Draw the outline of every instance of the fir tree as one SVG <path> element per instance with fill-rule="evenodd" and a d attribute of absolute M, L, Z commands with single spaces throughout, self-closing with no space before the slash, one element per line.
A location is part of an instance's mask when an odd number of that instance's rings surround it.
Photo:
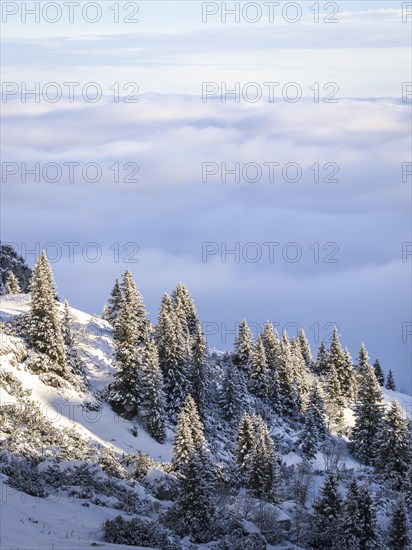
<path fill-rule="evenodd" d="M 15 273 L 11 272 L 7 279 L 5 286 L 5 290 L 6 294 L 17 294 L 21 292 L 19 282 L 17 278 L 14 274 Z"/>
<path fill-rule="evenodd" d="M 362 370 L 370 367 L 369 362 L 369 356 L 364 343 L 362 342 L 358 357 L 358 362 L 357 367 L 359 371 L 363 371 Z"/>
<path fill-rule="evenodd" d="M 328 373 L 329 360 L 328 357 L 328 351 L 325 346 L 323 340 L 320 344 L 314 366 L 314 370 L 317 375 L 323 377 L 327 375 Z"/>
<path fill-rule="evenodd" d="M 149 336 L 150 330 L 150 326 L 144 306 L 143 299 L 133 279 L 131 272 L 126 270 L 123 276 L 121 288 L 121 296 L 118 313 L 114 327 L 114 336 L 116 347 L 116 359 L 124 366 L 135 362 L 136 348 L 146 342 Z"/>
<path fill-rule="evenodd" d="M 303 452 L 307 458 L 311 459 L 315 458 L 319 444 L 326 438 L 327 433 L 325 408 L 324 401 L 322 397 L 317 383 L 315 382 L 312 386 L 308 399 L 308 403 L 304 417 L 304 426 L 302 436 L 302 448 Z"/>
<path fill-rule="evenodd" d="M 182 536 L 191 535 L 194 541 L 200 543 L 209 541 L 211 539 L 212 523 L 215 513 L 215 504 L 213 496 L 215 481 L 208 452 L 203 445 L 199 445 L 192 449 L 189 453 L 185 462 L 182 464 L 179 479 L 178 496 L 171 513 L 174 520 L 176 531 Z"/>
<path fill-rule="evenodd" d="M 373 365 L 375 375 L 381 387 L 383 387 L 385 383 L 385 376 L 382 368 L 378 359 L 376 359 Z"/>
<path fill-rule="evenodd" d="M 404 480 L 402 486 L 402 492 L 404 496 L 405 504 L 406 507 L 409 512 L 412 513 L 412 461 L 411 461 L 409 466 Z"/>
<path fill-rule="evenodd" d="M 237 422 L 242 411 L 242 407 L 245 390 L 242 377 L 237 368 L 232 361 L 230 361 L 225 372 L 223 381 L 220 401 L 220 405 L 222 409 L 225 420 Z"/>
<path fill-rule="evenodd" d="M 311 370 L 313 367 L 313 359 L 311 351 L 309 342 L 308 341 L 303 328 L 299 331 L 299 334 L 298 339 L 300 346 L 302 355 L 304 359 L 305 363 L 307 369 Z"/>
<path fill-rule="evenodd" d="M 151 341 L 148 341 L 144 348 L 142 356 L 142 369 L 140 379 L 139 390 L 141 396 L 139 402 L 139 413 L 146 427 L 149 434 L 159 443 L 163 443 L 166 439 L 165 418 L 165 406 L 163 388 L 163 378 L 158 363 L 157 349 Z"/>
<path fill-rule="evenodd" d="M 353 393 L 352 389 L 353 377 L 353 371 L 352 364 L 349 353 L 345 356 L 340 343 L 338 333 L 335 326 L 333 330 L 331 344 L 328 355 L 328 372 L 330 373 L 332 369 L 335 369 L 338 378 L 342 397 L 349 399 L 351 398 Z"/>
<path fill-rule="evenodd" d="M 400 406 L 397 401 L 393 401 L 383 421 L 383 426 L 378 438 L 375 465 L 378 471 L 384 474 L 385 478 L 392 481 L 396 489 L 400 489 L 402 485 L 412 458 L 412 451 L 410 448 L 410 435 L 407 421 L 404 417 Z"/>
<path fill-rule="evenodd" d="M 264 347 L 268 371 L 268 392 L 271 403 L 275 412 L 280 413 L 281 411 L 279 373 L 278 371 L 281 359 L 281 349 L 279 337 L 273 326 L 270 322 L 266 322 L 261 336 Z"/>
<path fill-rule="evenodd" d="M 150 326 L 144 306 L 142 297 L 136 286 L 130 271 L 126 270 L 123 276 L 121 287 L 121 298 L 118 313 L 114 325 L 114 337 L 116 349 L 116 358 L 118 362 L 119 369 L 115 376 L 114 382 L 109 386 L 110 402 L 119 409 L 122 413 L 126 413 L 131 417 L 135 416 L 138 412 L 141 396 L 140 391 L 143 363 L 143 349 L 149 341 Z"/>
<path fill-rule="evenodd" d="M 63 315 L 62 326 L 61 325 L 63 339 L 65 346 L 69 348 L 72 348 L 74 344 L 74 339 L 73 332 L 71 326 L 73 321 L 68 302 L 66 299 L 64 303 Z"/>
<path fill-rule="evenodd" d="M 254 440 L 254 427 L 252 419 L 246 411 L 244 411 L 238 428 L 236 440 L 236 447 L 234 453 L 237 466 L 241 474 L 245 475 L 247 467 L 247 460 L 252 448 Z"/>
<path fill-rule="evenodd" d="M 245 319 L 240 324 L 238 334 L 235 339 L 234 348 L 234 362 L 241 370 L 245 371 L 249 371 L 253 356 L 253 336 Z"/>
<path fill-rule="evenodd" d="M 267 361 L 263 341 L 261 336 L 259 336 L 252 354 L 249 375 L 250 373 L 251 387 L 253 393 L 259 397 L 264 398 L 268 397 L 269 390 Z"/>
<path fill-rule="evenodd" d="M 351 440 L 352 452 L 356 458 L 368 465 L 372 464 L 375 457 L 377 442 L 377 437 L 382 427 L 383 417 L 382 393 L 380 387 L 373 370 L 371 366 L 365 366 L 362 373 L 356 406 L 355 407 L 355 425 L 351 433 Z"/>
<path fill-rule="evenodd" d="M 356 393 L 356 378 L 354 369 L 352 359 L 349 352 L 347 348 L 343 351 L 343 357 L 344 367 L 341 372 L 340 378 L 340 382 L 342 390 L 344 396 L 348 401 L 352 401 L 355 397 Z"/>
<path fill-rule="evenodd" d="M 172 294 L 171 298 L 176 314 L 181 322 L 182 330 L 190 336 L 195 338 L 201 330 L 201 326 L 196 308 L 188 290 L 186 286 L 182 284 L 178 284 Z"/>
<path fill-rule="evenodd" d="M 392 512 L 388 532 L 389 546 L 391 550 L 408 550 L 411 546 L 412 542 L 409 536 L 409 530 L 408 519 L 403 499 L 401 497 L 396 503 Z"/>
<path fill-rule="evenodd" d="M 360 491 L 355 477 L 353 477 L 350 483 L 346 497 L 343 506 L 339 528 L 340 535 L 337 544 L 337 550 L 360 550 L 360 544 L 362 536 L 360 501 Z"/>
<path fill-rule="evenodd" d="M 335 367 L 332 365 L 330 371 L 327 376 L 326 385 L 326 408 L 329 421 L 329 429 L 335 428 L 339 432 L 342 427 L 343 417 L 343 413 L 345 405 L 345 398 L 344 400 L 340 381 Z"/>
<path fill-rule="evenodd" d="M 396 391 L 396 386 L 392 370 L 389 370 L 387 377 L 386 385 L 386 389 L 394 391 Z"/>
<path fill-rule="evenodd" d="M 30 308 L 28 330 L 31 344 L 38 352 L 43 353 L 48 356 L 53 363 L 57 374 L 61 375 L 65 375 L 65 352 L 60 319 L 56 301 L 56 291 L 52 271 L 44 250 L 34 268 L 33 274 L 30 285 L 31 297 L 31 304 Z"/>
<path fill-rule="evenodd" d="M 361 550 L 378 550 L 382 549 L 382 543 L 378 528 L 375 508 L 368 486 L 365 486 L 360 489 L 359 503 L 360 521 L 360 532 L 361 532 L 359 544 Z"/>
<path fill-rule="evenodd" d="M 206 342 L 199 323 L 197 327 L 197 333 L 193 336 L 192 353 L 191 387 L 191 394 L 197 406 L 200 415 L 203 416 L 206 395 L 207 383 L 207 378 L 205 358 L 206 352 Z"/>
<path fill-rule="evenodd" d="M 338 534 L 336 528 L 341 517 L 342 502 L 339 494 L 337 481 L 333 473 L 329 473 L 324 485 L 321 490 L 319 498 L 313 503 L 313 514 L 311 524 L 311 530 L 312 534 L 310 543 L 312 548 L 323 550 L 335 550 L 338 539 Z"/>
<path fill-rule="evenodd" d="M 192 397 L 188 394 L 183 408 L 180 414 L 176 428 L 175 436 L 173 446 L 173 453 L 172 462 L 173 468 L 178 472 L 183 464 L 186 463 L 191 452 L 200 446 L 206 445 L 203 426 L 198 413 L 196 405 Z"/>
<path fill-rule="evenodd" d="M 166 406 L 171 420 L 176 421 L 178 415 L 182 407 L 189 388 L 186 365 L 187 356 L 186 347 L 186 341 L 181 326 L 180 322 L 176 314 L 171 299 L 166 293 L 162 298 L 156 331 L 156 336 L 159 358 L 159 362 L 164 378 L 164 388 L 166 396 Z"/>
<path fill-rule="evenodd" d="M 270 436 L 268 428 L 259 416 L 255 424 L 255 434 L 251 448 L 245 458 L 245 471 L 247 486 L 257 498 L 271 502 L 273 502 L 275 497 L 275 488 L 278 475 L 278 471 L 276 459 L 276 454 L 273 441 Z"/>
<path fill-rule="evenodd" d="M 121 308 L 122 292 L 118 279 L 116 279 L 107 304 L 105 316 L 106 320 L 110 322 L 113 326 L 115 324 Z"/>
<path fill-rule="evenodd" d="M 291 359 L 291 369 L 294 389 L 296 395 L 295 400 L 298 410 L 301 411 L 303 407 L 303 398 L 305 398 L 309 391 L 310 387 L 311 376 L 310 372 L 306 367 L 305 361 L 303 357 L 300 344 L 298 339 L 291 339 L 290 343 Z"/>
<path fill-rule="evenodd" d="M 296 393 L 296 387 L 293 380 L 293 363 L 291 349 L 291 345 L 286 331 L 284 331 L 282 336 L 281 345 L 281 352 L 278 370 L 279 376 L 279 390 L 282 409 L 282 413 L 286 416 L 292 417 L 295 416 L 300 408 L 300 400 Z"/>

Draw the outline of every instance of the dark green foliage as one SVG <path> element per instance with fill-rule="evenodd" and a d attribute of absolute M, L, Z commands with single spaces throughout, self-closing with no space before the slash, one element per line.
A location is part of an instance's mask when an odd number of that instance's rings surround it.
<path fill-rule="evenodd" d="M 243 320 L 240 324 L 238 334 L 235 339 L 234 348 L 234 361 L 237 366 L 243 371 L 248 372 L 250 368 L 252 362 L 253 354 L 254 347 L 252 334 L 246 320 Z"/>
<path fill-rule="evenodd" d="M 55 373 L 63 377 L 66 371 L 65 354 L 61 323 L 56 300 L 56 291 L 52 271 L 45 252 L 43 252 L 36 264 L 34 269 L 30 287 L 32 298 L 29 316 L 28 331 L 31 345 L 35 350 L 48 356 L 55 366 Z"/>
<path fill-rule="evenodd" d="M 220 405 L 222 409 L 225 420 L 232 422 L 237 422 L 240 416 L 246 392 L 241 374 L 233 363 L 230 360 L 226 370 L 225 371 L 220 399 Z"/>
<path fill-rule="evenodd" d="M 196 405 L 192 397 L 188 395 L 180 415 L 177 423 L 173 446 L 173 451 L 172 464 L 175 471 L 180 471 L 182 467 L 188 460 L 189 456 L 194 449 L 204 446 L 206 446 L 203 425 L 199 416 Z"/>
<path fill-rule="evenodd" d="M 329 366 L 328 358 L 328 351 L 325 346 L 323 340 L 320 344 L 315 362 L 314 369 L 315 373 L 319 376 L 324 376 L 328 374 L 328 364 Z"/>
<path fill-rule="evenodd" d="M 276 485 L 278 478 L 278 471 L 277 458 L 273 441 L 267 427 L 260 417 L 255 418 L 255 432 L 251 448 L 245 457 L 244 467 L 246 484 L 254 496 L 265 501 L 272 502 L 275 500 L 275 495 Z"/>
<path fill-rule="evenodd" d="M 385 376 L 382 368 L 378 359 L 377 358 L 373 364 L 375 375 L 381 387 L 382 386 L 383 387 L 385 383 Z"/>
<path fill-rule="evenodd" d="M 337 481 L 333 473 L 329 473 L 324 485 L 321 490 L 319 498 L 315 502 L 313 506 L 313 514 L 311 522 L 311 531 L 310 542 L 311 548 L 322 550 L 335 550 L 338 539 L 338 534 L 337 527 L 341 517 L 342 501 L 338 491 L 338 486 Z"/>
<path fill-rule="evenodd" d="M 304 418 L 304 425 L 302 433 L 302 448 L 303 452 L 307 458 L 311 459 L 315 458 L 317 449 L 318 449 L 320 443 L 325 440 L 327 434 L 325 406 L 324 401 L 317 383 L 315 382 L 312 386 L 308 399 L 308 405 L 305 411 Z"/>
<path fill-rule="evenodd" d="M 177 541 L 172 539 L 169 532 L 156 522 L 141 519 L 136 517 L 128 521 L 119 515 L 112 520 L 106 520 L 103 525 L 103 536 L 105 541 L 111 543 L 125 545 L 147 547 L 155 547 L 161 550 L 177 550 L 180 546 Z"/>
<path fill-rule="evenodd" d="M 166 438 L 165 417 L 165 399 L 163 391 L 163 378 L 158 363 L 158 358 L 156 346 L 152 342 L 148 341 L 145 346 L 142 353 L 142 364 L 139 385 L 140 396 L 139 405 L 139 415 L 142 419 L 148 432 L 154 439 L 160 443 L 164 442 Z"/>
<path fill-rule="evenodd" d="M 393 509 L 388 530 L 388 541 L 390 550 L 406 550 L 410 549 L 412 542 L 410 536 L 409 522 L 404 502 L 401 497 L 396 503 Z"/>
<path fill-rule="evenodd" d="M 412 450 L 410 444 L 410 435 L 408 427 L 408 423 L 404 416 L 401 408 L 397 401 L 393 401 L 384 418 L 383 425 L 378 437 L 375 464 L 377 471 L 383 474 L 386 479 L 391 481 L 396 489 L 400 489 L 404 482 L 407 473 L 408 467 L 412 460 Z"/>
<path fill-rule="evenodd" d="M 366 464 L 372 464 L 375 458 L 377 449 L 378 436 L 382 429 L 383 425 L 383 412 L 382 393 L 374 372 L 371 366 L 364 366 L 361 372 L 360 388 L 355 409 L 355 425 L 351 433 L 351 446 L 354 456 Z"/>
<path fill-rule="evenodd" d="M 116 321 L 120 311 L 120 307 L 122 296 L 122 291 L 118 279 L 116 279 L 112 290 L 109 298 L 105 312 L 105 317 L 107 321 L 114 325 Z"/>
<path fill-rule="evenodd" d="M 396 391 L 396 386 L 392 370 L 389 370 L 387 377 L 386 386 L 387 389 L 394 391 Z"/>
<path fill-rule="evenodd" d="M 178 497 L 169 514 L 169 521 L 173 521 L 175 530 L 180 536 L 191 535 L 195 542 L 208 542 L 212 537 L 212 528 L 215 511 L 215 502 L 214 495 L 215 479 L 208 451 L 203 445 L 197 445 L 189 454 L 186 461 L 182 464 L 180 469 Z"/>
<path fill-rule="evenodd" d="M 268 368 L 265 350 L 262 338 L 263 337 L 259 336 L 253 350 L 249 371 L 252 392 L 259 397 L 263 398 L 267 398 L 269 394 L 269 377 Z"/>

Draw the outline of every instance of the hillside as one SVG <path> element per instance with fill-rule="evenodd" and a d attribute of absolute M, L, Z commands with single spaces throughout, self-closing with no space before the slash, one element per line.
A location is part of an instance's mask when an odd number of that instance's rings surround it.
<path fill-rule="evenodd" d="M 58 388 L 50 384 L 50 379 L 30 368 L 33 353 L 21 333 L 22 320 L 29 310 L 31 295 L 18 295 L 1 296 L 0 385 L 1 416 L 0 420 L 1 482 L 0 547 L 5 550 L 81 549 L 98 546 L 108 549 L 133 547 L 126 545 L 115 545 L 103 541 L 102 522 L 122 514 L 127 519 L 135 517 L 156 519 L 172 505 L 175 477 L 170 473 L 174 428 L 168 421 L 165 443 L 156 442 L 147 432 L 141 422 L 124 418 L 115 413 L 107 400 L 106 390 L 117 370 L 114 358 L 115 346 L 111 325 L 105 320 L 70 308 L 71 324 L 76 355 L 81 368 L 74 378 Z M 340 472 L 343 491 L 348 472 L 356 472 L 360 479 L 367 479 L 372 470 L 358 461 L 349 453 L 346 436 L 329 436 L 330 453 L 319 449 L 311 463 L 311 480 L 308 486 L 307 507 L 317 497 L 324 482 L 323 471 L 336 459 Z M 296 428 L 272 413 L 268 418 L 271 435 L 278 445 L 282 467 L 296 471 L 303 458 L 298 442 L 300 435 Z M 210 448 L 217 462 L 223 467 L 231 462 L 234 440 L 233 425 L 219 424 L 220 415 L 208 412 L 205 430 Z M 299 548 L 286 540 L 291 524 L 296 521 L 297 508 L 290 491 L 293 480 L 289 479 L 289 493 L 271 508 L 278 526 L 279 541 L 266 548 Z M 251 536 L 259 530 L 253 517 L 253 498 L 249 503 L 249 512 L 239 510 L 247 504 L 226 495 L 228 506 L 232 511 L 236 508 L 245 530 Z M 208 363 L 214 387 L 221 388 L 225 367 L 220 354 L 208 352 Z M 411 416 L 411 396 L 384 389 L 384 401 L 388 407 L 395 400 Z M 380 506 L 378 513 L 383 526 L 387 520 L 383 512 L 390 507 L 385 495 L 385 487 L 375 483 L 373 489 Z M 354 424 L 353 407 L 344 410 L 344 424 L 348 428 Z M 262 548 L 250 540 L 244 548 Z M 142 453 L 149 457 L 139 462 L 136 458 Z M 89 478 L 81 467 L 89 464 Z M 179 548 L 175 539 L 168 548 Z M 183 539 L 183 545 L 190 545 L 189 539 Z M 63 305 L 59 303 L 58 308 L 63 316 Z M 158 547 L 166 548 L 162 542 Z"/>

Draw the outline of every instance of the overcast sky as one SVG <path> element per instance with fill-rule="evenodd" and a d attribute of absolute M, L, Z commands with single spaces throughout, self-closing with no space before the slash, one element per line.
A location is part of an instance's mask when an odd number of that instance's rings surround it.
<path fill-rule="evenodd" d="M 79 309 L 100 313 L 115 279 L 128 267 L 133 273 L 154 322 L 162 294 L 181 282 L 186 283 L 195 299 L 210 345 L 230 350 L 236 321 L 246 318 L 256 331 L 267 318 L 294 335 L 297 326 L 305 329 L 315 354 L 321 338 L 328 338 L 333 324 L 338 326 L 342 342 L 355 358 L 363 340 L 373 361 L 378 356 L 385 371 L 392 367 L 400 387 L 411 393 L 411 256 L 411 176 L 402 177 L 402 165 L 411 161 L 411 95 L 403 102 L 402 91 L 411 79 L 411 25 L 402 21 L 402 2 L 337 2 L 338 14 L 320 2 L 319 23 L 314 22 L 313 2 L 273 4 L 273 21 L 263 3 L 253 3 L 236 24 L 231 16 L 222 23 L 221 3 L 212 3 L 199 2 L 139 2 L 119 3 L 119 13 L 109 9 L 113 2 L 100 2 L 101 20 L 91 24 L 75 11 L 73 24 L 64 11 L 59 22 L 52 23 L 53 5 L 39 14 L 40 22 L 22 22 L 21 3 L 15 14 L 12 1 L 3 16 L 3 158 L 1 239 L 15 244 L 31 265 L 35 256 L 26 252 L 46 246 L 53 263 L 60 296 Z M 232 89 L 239 83 L 239 102 L 232 96 L 222 103 L 222 88 Z M 22 91 L 33 89 L 37 81 L 41 92 L 37 102 L 31 95 L 22 103 Z M 82 88 L 93 97 L 93 81 L 103 93 L 95 103 L 85 100 Z M 79 82 L 71 103 L 66 82 Z M 29 170 L 39 163 L 40 177 L 24 173 L 24 162 Z M 225 165 L 228 170 L 238 167 L 239 177 L 221 175 Z M 259 14 L 256 4 L 263 12 L 256 24 L 248 21 Z M 201 97 L 207 81 L 210 95 Z M 123 23 L 125 16 L 139 22 Z M 328 24 L 324 18 L 339 20 Z M 62 91 L 61 100 L 52 101 Z"/>

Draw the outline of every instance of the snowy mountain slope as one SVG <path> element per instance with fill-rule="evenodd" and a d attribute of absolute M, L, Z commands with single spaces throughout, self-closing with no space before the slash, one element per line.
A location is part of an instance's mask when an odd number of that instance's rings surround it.
<path fill-rule="evenodd" d="M 15 357 L 12 353 L 4 353 L 19 346 L 19 339 L 2 334 L 0 365 L 4 371 L 12 373 L 22 384 L 23 388 L 32 390 L 30 399 L 39 405 L 43 413 L 52 423 L 66 427 L 74 427 L 84 438 L 93 440 L 118 452 L 128 453 L 145 452 L 154 459 L 160 461 L 169 461 L 171 457 L 171 448 L 172 432 L 168 433 L 168 440 L 162 445 L 155 441 L 141 428 L 136 438 L 131 432 L 132 423 L 116 415 L 107 403 L 103 403 L 98 411 L 87 410 L 86 404 L 96 402 L 96 393 L 103 390 L 112 380 L 115 369 L 113 365 L 113 341 L 110 328 L 107 322 L 71 308 L 77 348 L 85 366 L 85 372 L 89 385 L 89 391 L 85 392 L 77 391 L 73 388 L 57 389 L 43 383 L 38 375 L 30 373 L 19 365 L 14 365 Z M 27 313 L 30 303 L 30 295 L 1 296 L 0 320 L 8 321 L 14 316 Z M 0 402 L 4 404 L 15 400 L 0 387 Z"/>
<path fill-rule="evenodd" d="M 57 430 L 66 429 L 76 432 L 85 445 L 91 449 L 106 449 L 120 455 L 144 453 L 157 462 L 167 462 L 171 460 L 173 432 L 168 428 L 166 443 L 158 444 L 140 425 L 136 435 L 134 423 L 118 416 L 102 398 L 102 392 L 112 380 L 116 369 L 114 365 L 114 345 L 111 327 L 106 321 L 74 309 L 70 308 L 77 353 L 82 361 L 87 387 L 67 384 L 67 387 L 54 387 L 44 383 L 40 375 L 28 370 L 25 362 L 29 353 L 23 339 L 2 331 L 0 342 L 0 376 L 11 376 L 9 385 L 0 383 L 0 403 L 2 407 L 12 406 L 38 408 L 42 416 Z M 62 550 L 81 549 L 98 546 L 111 550 L 115 548 L 133 548 L 126 545 L 115 545 L 103 542 L 101 526 L 104 519 L 112 519 L 120 514 L 129 519 L 135 514 L 129 510 L 116 508 L 111 498 L 103 492 L 92 498 L 74 498 L 64 491 L 42 498 L 30 495 L 5 483 L 7 477 L 1 474 L 0 547 L 5 550 L 40 550 L 54 548 Z M 30 305 L 30 295 L 0 296 L 0 321 L 5 323 L 16 322 L 20 316 L 27 313 Z M 389 404 L 395 400 L 399 402 L 405 412 L 412 418 L 411 397 L 397 392 L 384 390 L 385 403 Z M 362 471 L 363 467 L 349 452 L 347 446 L 343 443 L 338 461 L 346 468 Z M 131 489 L 151 511 L 152 518 L 156 517 L 156 499 L 146 492 L 141 484 Z M 317 497 L 324 482 L 324 476 L 316 474 L 308 492 L 308 501 L 312 502 Z M 303 459 L 298 452 L 290 451 L 283 454 L 282 459 L 287 465 L 299 464 Z M 277 509 L 278 518 L 288 519 L 294 512 L 294 503 L 283 502 L 282 510 Z M 318 452 L 313 462 L 314 470 L 320 472 L 327 467 L 325 454 Z M 284 427 L 280 424 L 271 428 L 272 436 L 287 437 Z M 353 411 L 345 408 L 345 424 L 353 426 Z M 272 548 L 298 548 L 285 543 Z M 147 478 L 156 479 L 156 471 L 151 471 Z M 245 521 L 252 533 L 256 527 Z M 67 462 L 76 465 L 76 458 Z M 20 383 L 18 390 L 14 379 Z M 48 457 L 46 448 L 43 458 Z M 336 437 L 337 442 L 345 440 Z M 103 483 L 109 482 L 105 477 Z"/>
<path fill-rule="evenodd" d="M 99 529 L 102 522 L 106 519 L 111 519 L 118 515 L 118 511 L 92 504 L 87 507 L 83 507 L 73 499 L 62 496 L 55 496 L 44 499 L 28 495 L 9 487 L 0 480 L 1 503 L 0 516 L 0 547 L 4 550 L 83 550 L 87 548 L 100 547 L 105 550 L 126 549 L 132 549 L 136 550 L 136 546 L 117 545 L 108 543 L 102 543 Z"/>

